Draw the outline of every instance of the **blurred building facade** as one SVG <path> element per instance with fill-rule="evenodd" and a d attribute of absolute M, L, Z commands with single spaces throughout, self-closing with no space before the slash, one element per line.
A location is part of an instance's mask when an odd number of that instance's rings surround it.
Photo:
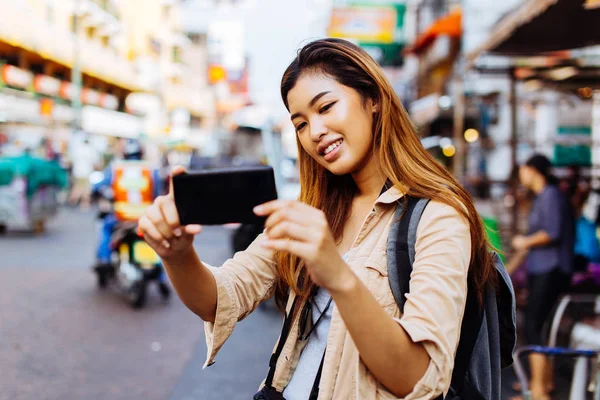
<path fill-rule="evenodd" d="M 0 8 L 3 21 L 0 25 L 0 60 L 2 67 L 0 113 L 3 122 L 2 127 L 3 135 L 19 135 L 24 142 L 33 142 L 41 137 L 66 141 L 70 137 L 73 120 L 79 117 L 78 127 L 92 128 L 93 133 L 102 133 L 116 129 L 129 136 L 139 130 L 139 119 L 124 112 L 125 100 L 130 93 L 147 89 L 137 80 L 134 65 L 122 55 L 126 50 L 125 36 L 126 30 L 114 2 L 81 0 L 65 1 L 37 0 L 16 1 L 2 0 Z M 83 106 L 80 113 L 72 106 L 76 88 L 71 81 L 72 69 L 77 64 L 82 72 L 82 86 L 79 99 Z"/>
<path fill-rule="evenodd" d="M 410 16 L 417 33 L 404 52 L 407 60 L 416 58 L 418 67 L 409 79 L 413 81 L 408 108 L 422 135 L 431 138 L 430 143 L 437 145 L 439 154 L 465 184 L 476 186 L 483 181 L 507 182 L 514 167 L 534 151 L 545 153 L 558 166 L 591 166 L 590 135 L 592 124 L 593 60 L 599 50 L 592 48 L 584 49 L 587 61 L 568 45 L 561 46 L 557 39 L 552 54 L 537 50 L 535 31 L 521 37 L 516 27 L 511 33 L 505 28 L 519 18 L 525 26 L 538 14 L 562 12 L 566 15 L 577 13 L 581 19 L 592 13 L 591 8 L 587 12 L 584 0 L 572 2 L 538 2 L 526 0 L 509 0 L 502 2 L 482 0 L 467 0 L 460 2 L 445 0 L 414 0 Z M 520 43 L 522 49 L 506 48 L 497 51 L 493 48 L 512 41 Z M 541 20 L 534 29 L 550 34 L 552 27 Z M 582 40 L 578 47 L 594 43 L 589 37 L 586 43 Z M 576 36 L 575 31 L 569 34 L 562 32 L 563 38 Z M 563 68 L 579 65 L 576 70 Z M 572 72 L 571 77 L 562 74 Z"/>
<path fill-rule="evenodd" d="M 153 119 L 148 125 L 148 129 L 158 129 L 162 125 L 163 133 L 178 138 L 183 138 L 190 134 L 190 128 L 199 128 L 203 120 L 210 119 L 213 112 L 213 101 L 208 90 L 205 70 L 206 60 L 206 41 L 199 37 L 189 38 L 184 29 L 180 1 L 168 0 L 132 0 L 121 2 L 121 9 L 131 31 L 128 57 L 135 63 L 140 79 L 155 90 L 146 100 L 147 106 L 159 103 L 166 112 L 167 121 L 162 123 Z M 131 101 L 131 106 L 144 108 L 143 95 Z M 155 136 L 162 132 L 153 132 Z"/>
<path fill-rule="evenodd" d="M 3 136 L 19 136 L 20 141 L 33 143 L 43 138 L 56 141 L 63 148 L 79 128 L 88 134 L 107 137 L 135 138 L 147 136 L 167 141 L 171 136 L 185 137 L 213 113 L 211 96 L 207 96 L 205 75 L 197 68 L 203 68 L 202 55 L 205 43 L 190 40 L 183 32 L 180 0 L 1 0 L 0 5 L 0 60 L 2 71 L 0 82 L 0 127 Z M 77 80 L 73 70 L 81 72 L 81 91 L 76 102 Z"/>
<path fill-rule="evenodd" d="M 534 1 L 510 1 L 505 4 L 490 4 L 485 8 L 477 1 L 467 1 L 469 16 L 466 26 L 464 52 L 469 68 L 464 75 L 472 91 L 495 89 L 504 99 L 505 110 L 503 114 L 508 116 L 508 127 L 495 137 L 499 150 L 493 162 L 497 167 L 510 158 L 512 167 L 522 162 L 533 152 L 543 153 L 552 160 L 558 177 L 567 176 L 574 169 L 581 170 L 589 179 L 597 162 L 592 161 L 598 148 L 594 143 L 594 93 L 600 89 L 600 37 L 595 26 L 600 19 L 600 9 L 587 0 Z M 556 30 L 550 21 L 562 19 L 570 21 L 578 21 L 567 30 Z M 489 10 L 495 11 L 495 20 L 488 17 Z"/>

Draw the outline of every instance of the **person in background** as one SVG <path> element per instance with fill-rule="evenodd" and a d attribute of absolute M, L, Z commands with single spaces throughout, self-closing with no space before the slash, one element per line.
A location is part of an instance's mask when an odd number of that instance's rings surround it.
<path fill-rule="evenodd" d="M 112 268 L 110 259 L 112 251 L 110 245 L 113 233 L 123 221 L 136 221 L 139 217 L 136 212 L 143 212 L 144 208 L 163 192 L 164 187 L 159 169 L 153 168 L 147 176 L 143 174 L 133 174 L 133 180 L 140 180 L 127 189 L 126 198 L 116 195 L 117 187 L 125 187 L 129 185 L 125 181 L 132 179 L 125 171 L 129 163 L 137 172 L 140 168 L 145 169 L 150 165 L 140 167 L 140 163 L 144 158 L 144 152 L 141 144 L 136 139 L 131 139 L 124 144 L 122 152 L 123 160 L 114 160 L 105 168 L 103 178 L 100 182 L 96 183 L 92 189 L 94 193 L 102 194 L 107 188 L 112 206 L 112 210 L 100 210 L 99 217 L 102 221 L 96 249 L 96 263 L 92 268 L 97 269 Z M 170 292 L 166 275 L 163 270 L 158 279 L 160 292 L 167 297 Z M 135 188 L 140 182 L 145 182 L 146 189 Z M 126 207 L 119 206 L 127 203 Z M 124 209 L 130 210 L 125 213 Z M 120 168 L 121 173 L 117 172 Z"/>
<path fill-rule="evenodd" d="M 551 162 L 543 155 L 535 154 L 518 170 L 521 184 L 534 193 L 535 197 L 529 214 L 527 235 L 516 235 L 511 242 L 518 258 L 525 259 L 528 276 L 528 297 L 525 315 L 525 339 L 528 345 L 543 345 L 545 340 L 544 327 L 556 302 L 569 288 L 573 271 L 575 224 L 573 212 L 568 199 L 558 186 L 556 178 L 551 175 Z M 535 400 L 551 399 L 549 395 L 554 388 L 550 361 L 543 354 L 531 354 L 529 358 L 531 369 L 531 391 Z M 509 262 L 507 269 L 510 274 L 518 262 Z"/>
<path fill-rule="evenodd" d="M 82 211 L 89 209 L 91 198 L 91 186 L 89 180 L 89 176 L 94 171 L 96 166 L 99 161 L 99 154 L 87 138 L 75 149 L 72 155 L 72 175 L 74 180 L 72 189 L 68 200 L 71 205 L 76 205 L 79 201 Z"/>

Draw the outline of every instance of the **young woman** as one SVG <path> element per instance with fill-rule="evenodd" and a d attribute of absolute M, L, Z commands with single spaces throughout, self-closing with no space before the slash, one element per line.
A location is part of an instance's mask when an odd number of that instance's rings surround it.
<path fill-rule="evenodd" d="M 512 246 L 526 261 L 528 277 L 528 296 L 524 328 L 526 343 L 532 345 L 544 345 L 543 329 L 557 300 L 569 288 L 573 269 L 574 255 L 575 220 L 569 201 L 556 184 L 556 180 L 551 174 L 551 162 L 543 155 L 535 154 L 519 169 L 519 177 L 522 185 L 533 192 L 536 196 L 531 208 L 528 223 L 528 234 L 515 236 L 512 241 Z M 534 399 L 538 400 L 550 399 L 549 394 L 553 389 L 551 365 L 545 356 L 540 354 L 531 354 L 529 358 L 531 369 L 531 389 Z"/>
<path fill-rule="evenodd" d="M 301 182 L 299 201 L 274 201 L 256 208 L 257 215 L 267 216 L 265 231 L 244 252 L 240 252 L 218 269 L 202 263 L 192 247 L 193 235 L 200 232 L 200 226 L 180 226 L 172 195 L 158 199 L 139 222 L 148 241 L 162 257 L 170 277 L 182 301 L 205 321 L 209 366 L 237 323 L 273 294 L 289 311 L 296 302 L 291 325 L 275 367 L 270 386 L 289 400 L 308 399 L 315 380 L 319 387 L 319 399 L 434 399 L 448 390 L 465 306 L 468 279 L 480 296 L 495 274 L 483 228 L 472 201 L 452 175 L 424 150 L 402 105 L 377 63 L 360 48 L 344 40 L 324 39 L 307 44 L 288 67 L 282 79 L 281 94 L 297 133 Z M 431 199 L 418 225 L 415 260 L 404 312 L 401 316 L 389 286 L 386 253 L 387 239 L 394 211 L 406 194 Z M 323 359 L 320 380 L 316 378 Z"/>

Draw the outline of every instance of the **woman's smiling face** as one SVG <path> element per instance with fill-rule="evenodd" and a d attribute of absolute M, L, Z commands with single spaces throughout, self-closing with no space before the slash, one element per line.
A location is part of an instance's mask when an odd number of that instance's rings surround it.
<path fill-rule="evenodd" d="M 370 99 L 363 100 L 356 90 L 342 85 L 334 79 L 323 74 L 317 72 L 303 74 L 288 94 L 287 99 L 292 121 L 303 149 L 320 164 L 331 172 L 337 175 L 342 175 L 356 172 L 367 164 L 373 152 L 373 117 L 376 107 Z"/>

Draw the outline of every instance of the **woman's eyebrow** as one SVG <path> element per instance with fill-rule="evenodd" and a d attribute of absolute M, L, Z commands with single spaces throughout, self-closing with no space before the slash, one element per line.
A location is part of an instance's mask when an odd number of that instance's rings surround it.
<path fill-rule="evenodd" d="M 313 98 L 309 103 L 309 107 L 313 107 L 316 102 L 321 98 L 327 94 L 331 92 L 329 91 L 324 91 L 313 97 Z M 302 115 L 301 113 L 293 113 L 295 114 L 291 115 L 291 120 L 292 120 Z"/>

